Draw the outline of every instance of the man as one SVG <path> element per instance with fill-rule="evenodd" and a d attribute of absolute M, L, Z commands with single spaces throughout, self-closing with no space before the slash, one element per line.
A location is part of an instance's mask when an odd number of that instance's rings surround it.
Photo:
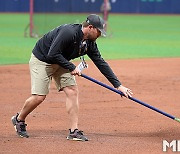
<path fill-rule="evenodd" d="M 102 14 L 102 16 L 105 22 L 105 29 L 107 32 L 107 25 L 109 13 L 111 10 L 111 2 L 110 4 L 109 0 L 103 0 L 103 2 L 100 8 L 100 10 Z"/>
<path fill-rule="evenodd" d="M 31 81 L 31 96 L 26 100 L 24 105 L 21 111 L 16 115 L 12 117 L 12 122 L 18 135 L 21 137 L 25 137 L 28 138 L 29 136 L 26 130 L 25 117 L 30 113 L 40 104 L 45 100 L 46 96 L 49 92 L 49 87 L 51 79 L 53 78 L 57 87 L 58 91 L 64 91 L 66 95 L 66 108 L 70 118 L 70 125 L 69 134 L 67 137 L 68 140 L 88 141 L 88 138 L 82 134 L 84 133 L 78 129 L 78 113 L 79 109 L 78 94 L 78 88 L 75 79 L 75 75 L 81 75 L 80 69 L 70 62 L 70 60 L 87 54 L 105 77 L 111 82 L 113 86 L 122 92 L 127 97 L 132 95 L 131 90 L 121 85 L 120 81 L 116 77 L 107 63 L 103 60 L 97 47 L 96 40 L 101 35 L 105 35 L 104 26 L 103 28 L 104 23 L 103 19 L 97 15 L 92 14 L 88 16 L 86 21 L 81 24 L 68 24 L 62 25 L 54 29 L 46 34 L 41 38 L 37 42 L 32 52 L 31 58 L 29 63 L 30 67 Z"/>
<path fill-rule="evenodd" d="M 105 18 L 104 16 L 106 12 L 106 19 L 107 21 L 109 13 L 111 10 L 111 2 L 110 4 L 109 0 L 104 1 L 104 0 L 103 1 L 103 2 L 100 8 L 101 13 L 102 11 L 103 19 Z"/>

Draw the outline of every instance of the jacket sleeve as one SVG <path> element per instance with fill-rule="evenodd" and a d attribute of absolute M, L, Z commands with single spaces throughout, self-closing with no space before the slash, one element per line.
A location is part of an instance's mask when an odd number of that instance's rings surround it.
<path fill-rule="evenodd" d="M 62 53 L 63 49 L 67 47 L 70 43 L 72 43 L 74 35 L 72 31 L 70 31 L 66 28 L 62 29 L 59 33 L 54 39 L 52 42 L 52 43 L 47 56 L 48 60 L 49 60 L 54 63 L 57 64 L 58 64 L 62 67 L 69 70 L 69 71 L 73 71 L 76 67 L 73 63 L 69 62 L 68 60 L 63 57 Z"/>
<path fill-rule="evenodd" d="M 102 57 L 97 47 L 97 44 L 95 42 L 91 42 L 89 46 L 89 48 L 87 54 L 89 57 L 100 71 L 108 80 L 115 88 L 119 87 L 121 84 L 121 83 L 115 75 L 112 70 L 108 64 Z"/>

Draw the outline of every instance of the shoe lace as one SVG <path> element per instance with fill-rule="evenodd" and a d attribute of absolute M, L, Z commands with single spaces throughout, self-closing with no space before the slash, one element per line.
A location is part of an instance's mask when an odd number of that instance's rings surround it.
<path fill-rule="evenodd" d="M 26 131 L 26 126 L 28 125 L 24 123 L 20 125 L 21 131 Z"/>
<path fill-rule="evenodd" d="M 80 130 L 76 133 L 79 135 L 83 135 L 83 131 Z"/>

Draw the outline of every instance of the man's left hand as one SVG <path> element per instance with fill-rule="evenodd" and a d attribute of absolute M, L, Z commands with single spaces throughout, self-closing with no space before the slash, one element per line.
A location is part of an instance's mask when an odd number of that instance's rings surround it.
<path fill-rule="evenodd" d="M 125 96 L 125 97 L 129 98 L 127 97 L 132 97 L 132 93 L 133 94 L 131 90 L 130 89 L 125 87 L 121 85 L 116 89 L 122 92 Z"/>

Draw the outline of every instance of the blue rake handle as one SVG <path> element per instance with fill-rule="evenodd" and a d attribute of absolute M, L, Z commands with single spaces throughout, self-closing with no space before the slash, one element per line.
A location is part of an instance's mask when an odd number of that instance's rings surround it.
<path fill-rule="evenodd" d="M 173 116 L 169 114 L 154 107 L 141 101 L 137 99 L 132 97 L 128 97 L 129 99 L 148 108 L 149 108 L 159 113 L 172 119 L 178 122 L 180 122 L 180 119 Z M 112 91 L 116 93 L 122 95 L 120 96 L 124 96 L 124 94 L 120 91 L 105 84 L 90 77 L 84 74 L 81 74 L 82 77 L 95 83 Z"/>

